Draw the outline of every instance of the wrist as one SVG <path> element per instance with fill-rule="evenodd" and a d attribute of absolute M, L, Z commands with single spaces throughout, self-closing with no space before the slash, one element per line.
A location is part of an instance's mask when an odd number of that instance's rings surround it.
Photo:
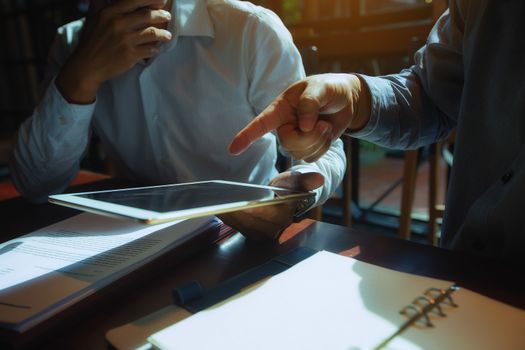
<path fill-rule="evenodd" d="M 92 75 L 89 73 L 73 60 L 66 62 L 61 70 L 55 80 L 55 84 L 58 90 L 69 103 L 80 104 L 90 104 L 95 101 L 97 92 L 100 84 L 96 79 L 91 79 Z"/>
<path fill-rule="evenodd" d="M 352 98 L 352 104 L 354 107 L 352 113 L 352 117 L 347 127 L 347 132 L 353 132 L 358 131 L 364 128 L 368 123 L 370 118 L 371 110 L 371 98 L 370 91 L 367 85 L 362 78 L 355 74 L 352 74 L 353 80 L 353 86 L 351 100 Z"/>

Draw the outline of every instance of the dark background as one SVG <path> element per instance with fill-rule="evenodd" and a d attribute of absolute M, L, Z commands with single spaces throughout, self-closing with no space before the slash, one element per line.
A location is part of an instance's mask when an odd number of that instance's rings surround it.
<path fill-rule="evenodd" d="M 6 164 L 13 136 L 21 122 L 30 115 L 39 98 L 42 91 L 40 84 L 46 64 L 48 51 L 57 29 L 61 25 L 84 16 L 89 0 L 0 0 L 0 146 L 0 178 L 7 176 Z"/>

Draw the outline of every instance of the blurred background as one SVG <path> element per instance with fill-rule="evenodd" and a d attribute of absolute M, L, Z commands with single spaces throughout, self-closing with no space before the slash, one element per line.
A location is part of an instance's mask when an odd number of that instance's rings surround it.
<path fill-rule="evenodd" d="M 291 32 L 302 55 L 307 74 L 327 72 L 358 72 L 373 75 L 394 73 L 411 64 L 414 52 L 422 46 L 433 23 L 447 7 L 446 0 L 256 0 L 252 2 L 271 9 L 280 17 Z M 312 215 L 318 219 L 346 225 L 365 225 L 403 236 L 412 233 L 413 239 L 423 238 L 439 219 L 429 218 L 436 205 L 443 202 L 448 166 L 441 156 L 440 148 L 430 147 L 412 152 L 389 150 L 359 140 L 345 140 L 349 165 L 347 176 L 336 197 Z M 21 122 L 30 115 L 38 100 L 42 90 L 39 84 L 44 72 L 48 50 L 57 28 L 61 25 L 84 16 L 89 6 L 89 0 L 0 0 L 0 99 L 0 180 L 5 192 L 0 191 L 0 199 L 18 195 L 10 186 L 7 162 L 12 140 Z M 102 173 L 111 172 L 103 154 L 99 149 L 95 138 L 82 165 L 82 169 Z M 437 168 L 429 165 L 437 154 Z"/>

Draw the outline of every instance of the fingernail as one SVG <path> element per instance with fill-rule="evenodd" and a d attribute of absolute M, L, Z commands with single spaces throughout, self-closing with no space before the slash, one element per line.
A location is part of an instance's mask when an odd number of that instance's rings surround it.
<path fill-rule="evenodd" d="M 161 16 L 167 19 L 167 20 L 171 20 L 171 13 L 167 11 L 163 10 L 160 10 Z"/>
<path fill-rule="evenodd" d="M 164 30 L 164 32 L 169 40 L 171 40 L 172 36 L 171 32 L 166 30 Z"/>
<path fill-rule="evenodd" d="M 237 155 L 239 154 L 238 147 L 232 143 L 230 143 L 229 147 L 228 145 L 228 150 L 231 155 Z"/>

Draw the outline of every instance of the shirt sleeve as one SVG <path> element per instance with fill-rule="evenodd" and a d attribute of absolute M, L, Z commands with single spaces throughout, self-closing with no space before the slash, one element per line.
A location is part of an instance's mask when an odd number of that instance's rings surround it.
<path fill-rule="evenodd" d="M 360 76 L 369 88 L 371 95 L 371 117 L 367 125 L 361 130 L 350 134 L 350 136 L 361 138 L 391 148 L 409 149 L 432 143 L 446 137 L 456 125 L 463 85 L 463 59 L 462 52 L 463 32 L 460 12 L 453 5 L 438 20 L 430 33 L 426 43 L 415 55 L 415 65 L 397 74 L 378 77 Z"/>
<path fill-rule="evenodd" d="M 11 177 L 16 187 L 24 196 L 33 201 L 39 202 L 47 199 L 48 194 L 62 192 L 78 172 L 80 160 L 87 147 L 90 131 L 91 120 L 95 107 L 95 103 L 87 105 L 77 105 L 68 103 L 55 86 L 54 77 L 58 72 L 66 57 L 72 33 L 66 33 L 60 29 L 50 52 L 46 75 L 48 82 L 47 88 L 42 98 L 31 116 L 21 126 L 18 132 L 12 157 L 10 163 Z"/>
<path fill-rule="evenodd" d="M 345 173 L 346 165 L 346 157 L 341 139 L 337 139 L 331 146 L 329 150 L 318 160 L 312 163 L 308 163 L 303 161 L 294 161 L 291 170 L 302 173 L 311 172 L 316 172 L 321 173 L 324 177 L 325 181 L 323 186 L 315 190 L 316 196 L 316 205 L 320 205 L 327 201 L 335 191 L 342 181 Z"/>
<path fill-rule="evenodd" d="M 295 46 L 290 33 L 278 17 L 271 11 L 262 8 L 251 15 L 251 20 L 245 28 L 245 45 L 244 58 L 248 72 L 249 82 L 248 98 L 256 115 L 261 112 L 280 94 L 293 83 L 305 77 L 304 69 L 299 51 Z"/>
<path fill-rule="evenodd" d="M 270 11 L 265 10 L 256 13 L 252 26 L 248 31 L 251 45 L 247 51 L 246 58 L 251 71 L 247 73 L 251 78 L 249 93 L 250 102 L 254 109 L 255 114 L 259 114 L 266 107 L 281 93 L 292 84 L 305 77 L 305 73 L 300 54 L 293 42 L 291 35 L 279 18 Z M 294 161 L 291 170 L 303 173 L 312 171 L 321 173 L 325 179 L 324 186 L 316 190 L 316 205 L 324 203 L 336 190 L 343 178 L 346 167 L 346 158 L 341 140 L 336 140 L 330 148 L 318 161 L 311 163 L 299 161 Z"/>

